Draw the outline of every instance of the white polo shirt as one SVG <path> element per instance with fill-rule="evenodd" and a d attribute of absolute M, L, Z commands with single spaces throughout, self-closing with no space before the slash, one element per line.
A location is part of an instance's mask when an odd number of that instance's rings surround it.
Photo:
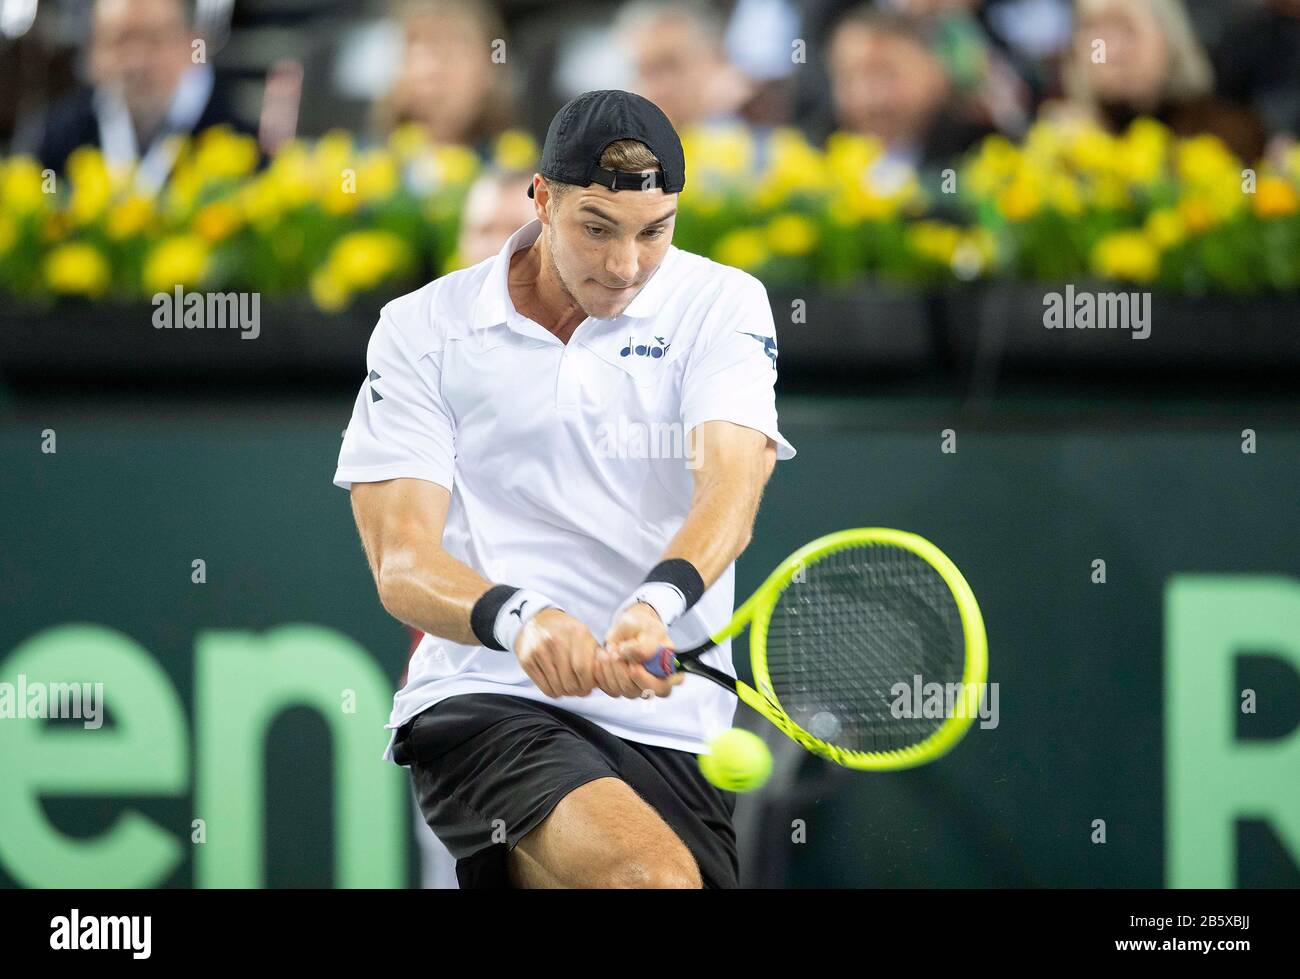
<path fill-rule="evenodd" d="M 490 582 L 530 588 L 549 597 L 603 640 L 616 610 L 655 564 L 689 512 L 693 489 L 692 460 L 687 457 L 685 434 L 703 421 L 726 420 L 761 431 L 776 442 L 778 460 L 796 453 L 778 430 L 773 387 L 776 375 L 776 331 L 764 287 L 752 275 L 670 246 L 660 266 L 621 316 L 606 320 L 586 318 L 566 344 L 514 309 L 507 287 L 509 257 L 534 242 L 543 226 L 536 220 L 518 230 L 495 257 L 440 278 L 384 306 L 368 347 L 366 378 L 358 395 L 333 480 L 339 487 L 407 476 L 447 486 L 451 497 L 442 546 Z M 585 697 L 549 698 L 525 675 L 514 654 L 425 635 L 412 657 L 406 685 L 395 695 L 390 730 L 450 695 L 493 692 L 554 703 L 626 739 L 700 754 L 711 737 L 732 725 L 736 697 L 703 678 L 689 677 L 666 698 L 612 698 L 598 689 Z M 728 622 L 734 610 L 734 563 L 669 630 L 679 649 L 697 644 Z M 703 657 L 705 662 L 734 676 L 729 641 Z"/>

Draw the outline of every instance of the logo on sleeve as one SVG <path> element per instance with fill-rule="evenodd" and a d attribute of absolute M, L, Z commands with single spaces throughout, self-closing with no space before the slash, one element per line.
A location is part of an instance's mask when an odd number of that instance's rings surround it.
<path fill-rule="evenodd" d="M 775 337 L 768 337 L 756 334 L 748 333 L 743 334 L 761 342 L 765 353 L 771 361 L 772 367 L 775 371 L 777 367 L 777 345 Z"/>
<path fill-rule="evenodd" d="M 376 370 L 371 370 L 367 379 L 370 384 L 370 392 L 373 403 L 383 400 L 383 396 L 374 389 L 373 382 L 381 378 L 381 376 Z"/>

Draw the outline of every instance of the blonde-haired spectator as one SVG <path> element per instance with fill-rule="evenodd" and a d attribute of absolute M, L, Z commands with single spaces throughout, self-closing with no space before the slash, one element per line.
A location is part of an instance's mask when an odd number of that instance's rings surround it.
<path fill-rule="evenodd" d="M 493 57 L 496 51 L 508 56 L 504 25 L 494 7 L 479 0 L 400 0 L 392 7 L 403 34 L 403 57 L 391 90 L 376 106 L 376 126 L 382 133 L 412 122 L 422 127 L 434 142 L 470 147 L 486 155 L 491 139 L 509 127 L 513 120 L 513 85 L 506 57 Z"/>
<path fill-rule="evenodd" d="M 1120 131 L 1139 115 L 1160 119 L 1182 136 L 1209 132 L 1222 138 L 1242 159 L 1255 160 L 1263 151 L 1266 139 L 1262 125 L 1246 108 L 1215 98 L 1213 67 L 1181 0 L 1077 0 L 1076 24 L 1071 49 L 1062 69 L 1062 85 L 1065 101 L 1043 107 L 1048 117 L 1091 119 L 1112 131 Z"/>

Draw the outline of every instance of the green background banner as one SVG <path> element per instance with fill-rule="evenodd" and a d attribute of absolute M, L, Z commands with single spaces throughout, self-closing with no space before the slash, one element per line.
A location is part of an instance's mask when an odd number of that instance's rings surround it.
<path fill-rule="evenodd" d="M 1300 883 L 1300 555 L 1297 485 L 1300 424 L 1247 406 L 1220 406 L 1213 417 L 1113 403 L 1100 412 L 999 405 L 975 416 L 937 402 L 894 412 L 877 402 L 790 399 L 782 401 L 782 428 L 800 454 L 777 469 L 737 579 L 741 598 L 789 551 L 821 533 L 852 526 L 894 526 L 927 536 L 954 558 L 980 599 L 990 638 L 990 680 L 999 684 L 998 726 L 979 729 L 939 764 L 897 774 L 849 774 L 810 757 L 795 792 L 770 798 L 759 832 L 777 882 L 803 886 L 1282 886 Z M 416 880 L 405 774 L 380 761 L 390 697 L 408 646 L 406 631 L 379 607 L 343 493 L 330 483 L 349 398 L 250 411 L 227 401 L 155 410 L 24 409 L 1 424 L 3 543 L 0 558 L 0 680 L 103 682 L 109 720 L 96 732 L 74 723 L 0 718 L 0 884 L 34 886 L 405 886 Z M 1242 453 L 1242 429 L 1256 430 L 1255 452 Z M 1242 713 L 1243 690 L 1255 692 L 1255 713 Z M 205 562 L 206 582 L 194 582 L 194 560 Z"/>

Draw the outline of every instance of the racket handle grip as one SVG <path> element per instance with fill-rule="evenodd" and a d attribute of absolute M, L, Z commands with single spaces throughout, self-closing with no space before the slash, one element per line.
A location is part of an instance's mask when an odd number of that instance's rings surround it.
<path fill-rule="evenodd" d="M 677 668 L 674 655 L 674 651 L 666 647 L 660 647 L 654 656 L 643 663 L 644 668 L 653 675 L 662 678 L 666 678 L 677 672 Z"/>

